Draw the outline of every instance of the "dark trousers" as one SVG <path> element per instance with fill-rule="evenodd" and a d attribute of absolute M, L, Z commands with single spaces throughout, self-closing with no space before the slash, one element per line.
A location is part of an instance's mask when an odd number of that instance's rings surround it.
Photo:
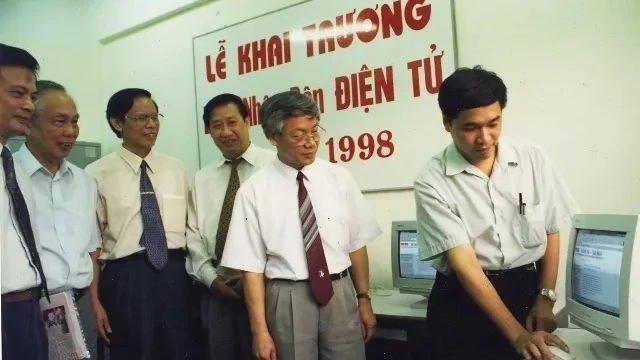
<path fill-rule="evenodd" d="M 185 253 L 181 251 L 170 251 L 168 263 L 162 270 L 158 271 L 148 261 L 145 253 L 138 253 L 119 260 L 107 262 L 100 276 L 100 297 L 109 319 L 112 330 L 109 349 L 110 359 L 117 360 L 155 360 L 159 359 L 176 360 L 189 358 L 192 339 L 189 308 L 190 302 L 190 282 L 185 270 Z"/>
<path fill-rule="evenodd" d="M 435 283 L 428 300 L 426 323 L 426 338 L 424 344 L 424 352 L 428 360 L 452 359 L 469 360 L 486 360 L 493 359 L 500 360 L 521 359 L 514 349 L 498 328 L 476 304 L 461 285 L 455 275 L 446 276 L 438 272 Z M 509 310 L 523 326 L 536 298 L 538 276 L 535 270 L 518 270 L 497 275 L 488 275 L 488 277 Z"/>
<path fill-rule="evenodd" d="M 39 304 L 37 300 L 29 300 L 20 302 L 2 302 L 2 359 L 9 360 L 48 360 L 48 342 L 43 320 Z"/>
<path fill-rule="evenodd" d="M 254 359 L 252 352 L 252 338 L 247 311 L 243 301 L 234 299 L 225 299 L 212 294 L 210 290 L 202 287 L 202 296 L 201 301 L 202 315 L 202 326 L 206 334 L 208 346 L 208 359 L 213 360 L 250 360 Z"/>

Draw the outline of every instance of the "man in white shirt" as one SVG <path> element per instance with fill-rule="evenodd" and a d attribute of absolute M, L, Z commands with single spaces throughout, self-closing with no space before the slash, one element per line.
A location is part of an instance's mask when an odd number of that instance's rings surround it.
<path fill-rule="evenodd" d="M 160 128 L 161 115 L 149 92 L 143 89 L 129 88 L 116 92 L 108 101 L 106 115 L 109 124 L 116 135 L 123 140 L 122 148 L 89 165 L 86 170 L 97 180 L 98 196 L 97 215 L 102 240 L 101 261 L 105 264 L 98 281 L 92 283 L 90 294 L 99 334 L 110 346 L 111 359 L 183 359 L 190 355 L 190 280 L 185 270 L 188 185 L 187 174 L 182 164 L 175 158 L 154 152 L 153 148 Z"/>
<path fill-rule="evenodd" d="M 251 337 L 247 312 L 243 301 L 241 273 L 236 270 L 223 268 L 218 266 L 223 251 L 236 192 L 241 184 L 262 167 L 273 162 L 275 158 L 275 152 L 258 147 L 250 142 L 248 112 L 241 98 L 232 94 L 221 94 L 213 98 L 204 106 L 203 119 L 205 128 L 222 154 L 224 158 L 205 167 L 196 173 L 190 199 L 195 210 L 195 227 L 187 234 L 188 248 L 187 270 L 190 274 L 206 288 L 201 298 L 201 312 L 202 325 L 207 334 L 209 358 L 219 360 L 253 360 L 251 349 Z"/>
<path fill-rule="evenodd" d="M 277 149 L 277 160 L 260 170 L 245 182 L 238 192 L 221 266 L 243 270 L 244 289 L 253 339 L 253 353 L 260 360 L 323 359 L 365 359 L 364 343 L 374 335 L 375 319 L 368 294 L 369 280 L 366 244 L 375 239 L 381 232 L 352 176 L 344 168 L 316 158 L 321 129 L 319 125 L 320 114 L 317 105 L 307 96 L 293 91 L 273 95 L 260 107 L 264 134 Z"/>
<path fill-rule="evenodd" d="M 39 305 L 39 300 L 43 290 L 48 297 L 45 277 L 39 255 L 40 246 L 36 227 L 32 225 L 36 211 L 28 179 L 19 166 L 15 166 L 12 155 L 6 144 L 10 137 L 24 134 L 25 128 L 34 110 L 33 100 L 36 90 L 35 82 L 39 66 L 37 60 L 25 50 L 0 43 L 0 142 L 2 153 L 2 166 L 0 172 L 0 251 L 2 271 L 2 359 L 29 359 L 48 360 L 48 342 Z"/>
<path fill-rule="evenodd" d="M 418 242 L 422 259 L 431 259 L 438 271 L 435 283 L 429 298 L 427 312 L 427 335 L 424 347 L 429 359 L 554 359 L 547 344 L 554 344 L 567 350 L 566 344 L 550 333 L 556 326 L 553 310 L 559 259 L 559 231 L 563 220 L 568 220 L 577 207 L 566 187 L 540 148 L 529 143 L 501 138 L 502 111 L 506 105 L 506 87 L 498 75 L 478 67 L 458 69 L 442 83 L 438 99 L 446 131 L 451 133 L 452 143 L 427 163 L 419 173 L 414 184 L 418 229 Z"/>
<path fill-rule="evenodd" d="M 96 332 L 88 296 L 84 296 L 93 278 L 93 274 L 99 272 L 98 256 L 99 238 L 95 213 L 97 194 L 95 181 L 83 170 L 65 160 L 76 140 L 79 133 L 78 121 L 79 117 L 75 104 L 62 85 L 49 81 L 40 80 L 36 82 L 37 94 L 35 110 L 26 130 L 26 142 L 14 156 L 15 163 L 20 165 L 29 178 L 36 205 L 36 215 L 32 225 L 37 226 L 42 246 L 41 259 L 51 294 L 68 291 L 75 298 L 86 341 L 92 357 L 96 358 Z"/>

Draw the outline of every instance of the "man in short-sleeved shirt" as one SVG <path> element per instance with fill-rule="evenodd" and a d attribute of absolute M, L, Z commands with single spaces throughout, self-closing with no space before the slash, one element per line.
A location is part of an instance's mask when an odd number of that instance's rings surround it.
<path fill-rule="evenodd" d="M 556 343 L 566 347 L 558 338 L 546 332 L 555 330 L 555 320 L 552 312 L 555 295 L 554 291 L 558 270 L 560 225 L 578 208 L 552 165 L 538 146 L 525 142 L 501 138 L 502 110 L 506 104 L 506 87 L 495 74 L 477 67 L 473 69 L 459 69 L 442 83 L 439 97 L 445 128 L 452 136 L 453 142 L 426 164 L 415 180 L 415 194 L 420 254 L 423 259 L 432 259 L 438 275 L 428 303 L 427 320 L 428 334 L 425 350 L 433 359 L 465 359 L 469 358 L 498 359 L 514 359 L 550 353 L 545 343 Z"/>
<path fill-rule="evenodd" d="M 253 349 L 257 359 L 364 359 L 364 338 L 368 340 L 374 333 L 375 321 L 368 294 L 368 265 L 366 245 L 381 233 L 353 177 L 342 168 L 315 157 L 320 137 L 319 112 L 316 104 L 305 95 L 294 92 L 286 92 L 271 96 L 262 106 L 263 131 L 277 149 L 278 159 L 249 178 L 238 191 L 221 266 L 242 270 L 245 294 L 253 335 Z"/>

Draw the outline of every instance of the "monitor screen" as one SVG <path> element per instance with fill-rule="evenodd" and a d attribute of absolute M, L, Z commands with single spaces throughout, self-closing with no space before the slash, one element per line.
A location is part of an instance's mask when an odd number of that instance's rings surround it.
<path fill-rule="evenodd" d="M 430 261 L 420 261 L 417 240 L 417 232 L 414 230 L 410 230 L 406 231 L 400 230 L 398 235 L 399 239 L 398 245 L 400 276 L 401 278 L 420 279 L 435 279 L 436 275 L 436 271 L 432 266 Z"/>
<path fill-rule="evenodd" d="M 583 305 L 614 316 L 620 317 L 620 277 L 626 232 L 583 229 L 576 229 L 576 234 L 571 275 L 571 284 L 572 298 Z"/>

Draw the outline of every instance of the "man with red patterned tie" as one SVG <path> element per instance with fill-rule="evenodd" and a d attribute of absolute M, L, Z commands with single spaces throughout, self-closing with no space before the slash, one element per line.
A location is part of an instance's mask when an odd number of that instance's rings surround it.
<path fill-rule="evenodd" d="M 378 237 L 381 231 L 354 179 L 345 169 L 316 157 L 322 129 L 319 125 L 320 114 L 317 106 L 308 96 L 290 91 L 274 95 L 264 102 L 260 110 L 264 134 L 277 149 L 277 160 L 257 172 L 243 184 L 237 194 L 221 265 L 243 271 L 244 292 L 251 325 L 254 355 L 261 360 L 319 359 L 323 360 L 342 359 L 356 360 L 365 358 L 364 343 L 373 336 L 376 324 L 368 293 L 369 287 L 368 260 L 366 244 Z"/>

